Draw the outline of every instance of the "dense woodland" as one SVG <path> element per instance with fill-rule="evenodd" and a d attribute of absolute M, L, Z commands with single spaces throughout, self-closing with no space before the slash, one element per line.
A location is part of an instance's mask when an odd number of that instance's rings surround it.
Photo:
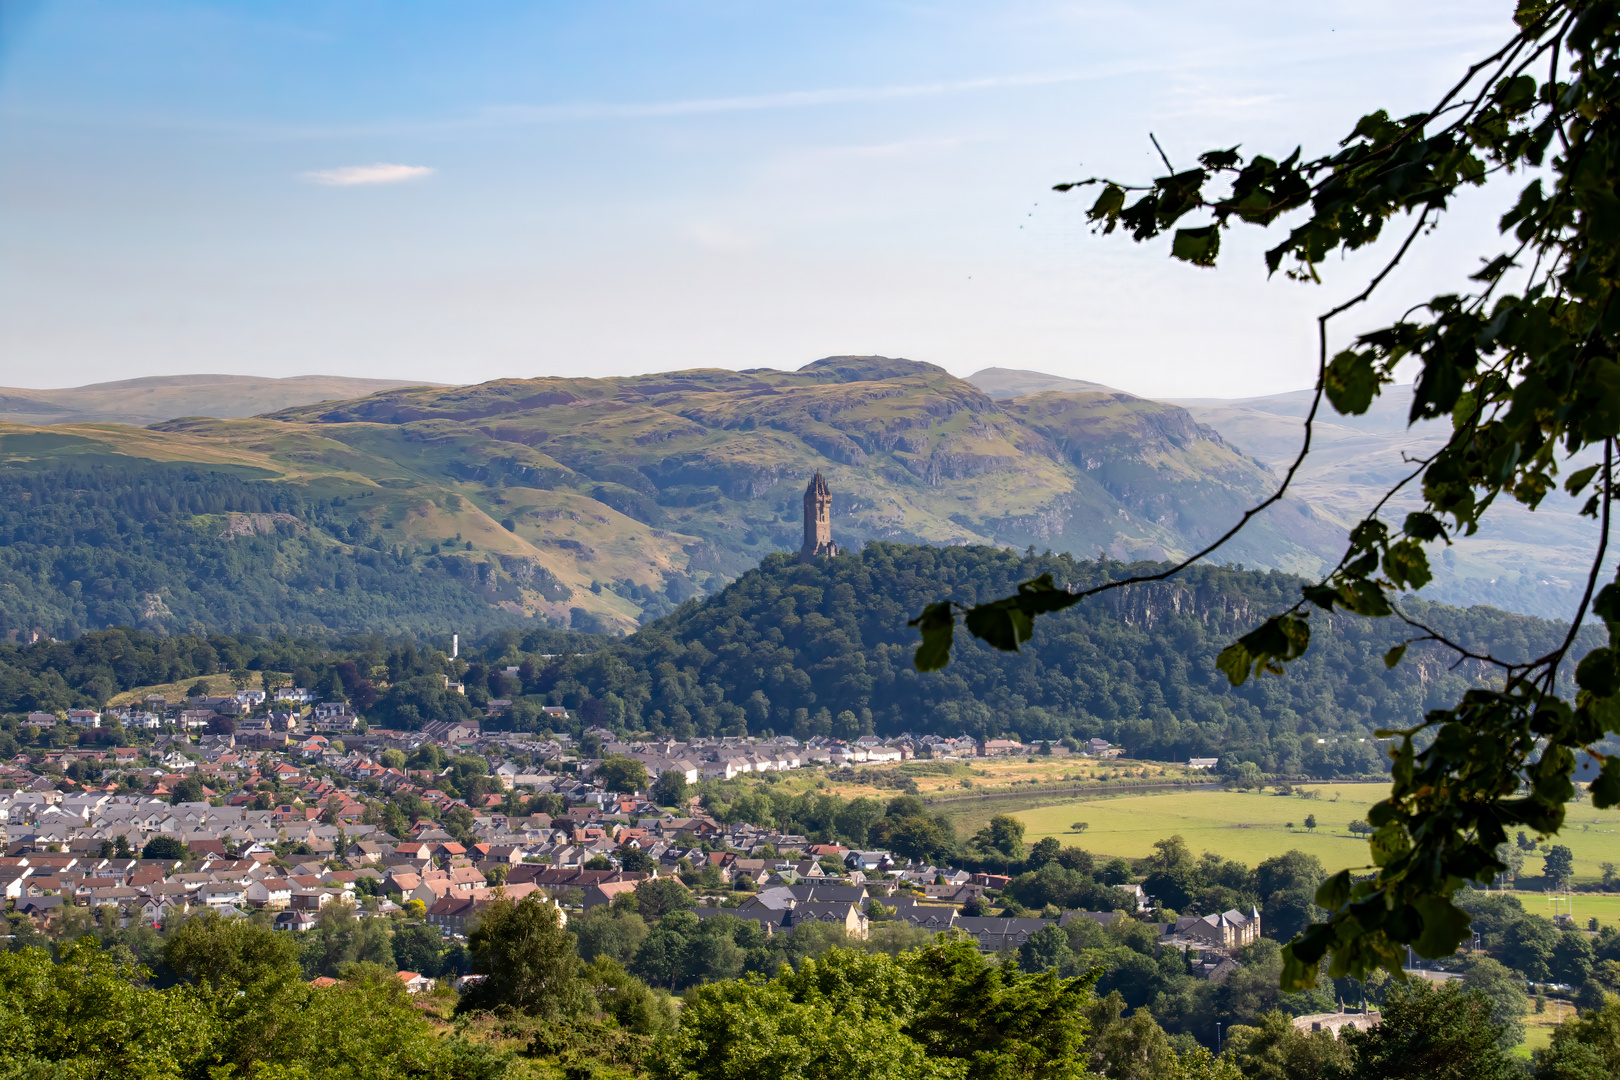
<path fill-rule="evenodd" d="M 477 592 L 476 568 L 469 562 L 407 551 L 348 510 L 342 497 L 312 498 L 310 489 L 254 481 L 252 476 L 182 465 L 121 461 L 115 466 L 80 465 L 38 469 L 0 468 L 0 637 L 37 631 L 61 639 L 112 626 L 148 626 L 169 630 L 317 633 L 361 630 L 387 633 L 476 632 L 518 621 Z M 270 515 L 259 532 L 225 536 L 224 514 Z"/>
<path fill-rule="evenodd" d="M 1171 761 L 1198 755 L 1253 762 L 1262 772 L 1326 777 L 1379 772 L 1385 765 L 1374 729 L 1407 724 L 1430 708 L 1456 698 L 1481 672 L 1418 646 L 1392 671 L 1381 657 L 1400 637 L 1391 621 L 1319 616 L 1312 651 L 1285 674 L 1232 688 L 1214 666 L 1223 644 L 1297 596 L 1298 578 L 1234 567 L 1193 567 L 1171 582 L 1123 589 L 1043 620 L 1021 654 L 999 653 L 961 634 L 953 663 L 942 673 L 917 674 L 910 661 L 916 638 L 905 622 L 929 600 L 950 596 L 966 602 L 1007 593 L 1020 581 L 1049 572 L 1061 583 L 1091 584 L 1143 567 L 983 548 L 943 548 L 875 543 L 856 553 L 808 565 L 775 555 L 715 596 L 692 601 L 627 638 L 613 639 L 534 626 L 493 631 L 450 664 L 443 639 L 173 634 L 136 630 L 93 631 L 69 641 L 0 645 L 0 713 L 98 704 L 122 690 L 223 671 L 281 673 L 330 697 L 352 700 L 377 724 L 415 728 L 431 720 L 476 716 L 491 697 L 515 700 L 504 724 L 541 731 L 540 705 L 569 706 L 575 731 L 592 724 L 660 735 L 892 735 L 905 731 L 1047 740 L 1101 736 L 1138 757 Z M 1464 611 L 1429 604 L 1421 615 L 1457 638 L 1515 657 L 1542 650 L 1564 631 L 1558 624 L 1481 607 Z M 466 696 L 444 691 L 441 674 L 453 670 L 466 684 Z"/>
<path fill-rule="evenodd" d="M 578 709 L 599 710 L 614 726 L 672 734 L 892 735 L 905 731 L 1049 739 L 1101 736 L 1139 757 L 1169 760 L 1200 756 L 1252 759 L 1263 771 L 1328 776 L 1371 772 L 1383 768 L 1374 728 L 1406 725 L 1429 709 L 1453 700 L 1483 673 L 1417 645 L 1394 671 L 1385 667 L 1382 655 L 1402 638 L 1393 623 L 1336 615 L 1317 619 L 1312 651 L 1283 677 L 1259 679 L 1234 690 L 1215 666 L 1216 653 L 1235 636 L 1298 597 L 1299 578 L 1237 567 L 1192 567 L 1171 582 L 1122 589 L 1043 620 L 1021 654 L 1000 653 L 961 633 L 951 665 L 940 673 L 918 674 L 910 661 L 918 638 L 905 623 L 929 601 L 949 597 L 967 603 L 1008 594 L 1021 581 L 1049 572 L 1059 584 L 1089 585 L 1153 567 L 977 547 L 949 548 L 872 543 L 859 552 L 808 565 L 775 555 L 712 598 L 689 605 L 620 642 L 526 668 L 523 691 Z M 1543 650 L 1564 633 L 1560 624 L 1485 608 L 1460 610 L 1425 604 L 1422 616 L 1460 639 L 1512 657 Z"/>

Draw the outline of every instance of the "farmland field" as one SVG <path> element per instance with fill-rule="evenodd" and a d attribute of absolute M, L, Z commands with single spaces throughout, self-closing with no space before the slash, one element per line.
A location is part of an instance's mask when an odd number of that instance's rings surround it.
<path fill-rule="evenodd" d="M 1548 1000 L 1545 1013 L 1537 1014 L 1532 1012 L 1523 1017 L 1526 1030 L 1526 1038 L 1513 1052 L 1516 1057 L 1528 1060 L 1533 1051 L 1545 1049 L 1550 1043 L 1553 1030 L 1562 1022 L 1577 1015 L 1571 1003 Z"/>
<path fill-rule="evenodd" d="M 1154 841 L 1179 833 L 1195 852 L 1210 851 L 1251 865 L 1293 848 L 1317 856 L 1329 870 L 1368 865 L 1366 842 L 1348 832 L 1349 821 L 1364 818 L 1370 806 L 1388 791 L 1384 783 L 1306 785 L 1317 796 L 1309 799 L 1265 793 L 1210 790 L 1131 794 L 1058 802 L 1032 808 L 1002 811 L 986 800 L 980 813 L 1011 812 L 1026 825 L 1026 840 L 1032 843 L 1050 835 L 1099 855 L 1138 858 L 1151 854 Z M 1589 802 L 1572 805 L 1564 831 L 1552 842 L 1566 844 L 1574 852 L 1577 882 L 1600 880 L 1603 862 L 1620 863 L 1620 810 L 1596 811 Z M 1580 920 L 1596 914 L 1602 922 L 1620 925 L 1620 894 L 1578 894 L 1575 913 Z M 1543 865 L 1540 854 L 1527 854 L 1522 876 L 1539 877 Z M 1527 909 L 1538 910 L 1543 905 L 1540 892 L 1523 894 Z M 1319 826 L 1313 833 L 1303 828 L 1304 817 L 1315 814 Z M 967 828 L 973 816 L 963 812 L 958 821 L 959 831 Z M 1083 834 L 1070 828 L 1076 822 L 1088 823 Z"/>

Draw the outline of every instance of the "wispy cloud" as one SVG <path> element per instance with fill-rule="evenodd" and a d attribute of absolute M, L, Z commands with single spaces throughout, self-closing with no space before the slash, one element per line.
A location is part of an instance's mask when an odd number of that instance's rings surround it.
<path fill-rule="evenodd" d="M 318 184 L 329 186 L 355 186 L 399 183 L 419 179 L 433 174 L 435 170 L 431 167 L 390 163 L 375 163 L 368 165 L 343 167 L 303 173 L 305 179 Z"/>
<path fill-rule="evenodd" d="M 483 109 L 482 116 L 488 122 L 527 123 L 591 119 L 648 118 L 811 107 L 927 97 L 1006 88 L 1035 87 L 1091 80 L 1108 77 L 1130 69 L 1123 65 L 1110 65 L 1082 72 L 1058 72 L 1015 75 L 909 85 L 853 87 L 781 92 L 739 96 L 621 104 L 599 103 L 529 106 L 494 106 Z"/>

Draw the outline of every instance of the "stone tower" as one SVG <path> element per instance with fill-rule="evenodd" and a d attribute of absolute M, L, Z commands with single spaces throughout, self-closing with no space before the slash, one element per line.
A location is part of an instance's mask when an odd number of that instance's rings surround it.
<path fill-rule="evenodd" d="M 808 485 L 803 499 L 804 513 L 804 540 L 800 555 L 800 562 L 807 562 L 818 556 L 839 554 L 839 549 L 832 541 L 830 521 L 831 497 L 830 490 L 819 470 Z"/>

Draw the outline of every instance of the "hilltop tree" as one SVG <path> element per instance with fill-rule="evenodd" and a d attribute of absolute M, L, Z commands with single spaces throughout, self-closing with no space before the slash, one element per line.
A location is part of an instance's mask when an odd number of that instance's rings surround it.
<path fill-rule="evenodd" d="M 413 972 L 429 976 L 436 976 L 440 973 L 441 961 L 445 939 L 436 929 L 424 923 L 413 922 L 395 928 L 391 942 L 391 948 L 395 965 L 398 970 Z"/>
<path fill-rule="evenodd" d="M 1069 593 L 1046 576 L 1023 583 L 1015 595 L 966 607 L 949 601 L 931 603 L 913 622 L 923 635 L 914 660 L 920 670 L 940 669 L 949 659 L 956 621 L 996 648 L 1014 651 L 1031 636 L 1035 619 L 1106 590 L 1170 577 L 1211 554 L 1284 496 L 1307 456 L 1323 397 L 1342 415 L 1364 414 L 1405 362 L 1418 365 L 1409 420 L 1441 420 L 1447 443 L 1419 461 L 1351 531 L 1345 554 L 1324 578 L 1221 653 L 1219 666 L 1234 685 L 1281 670 L 1310 649 L 1314 611 L 1397 620 L 1407 635 L 1384 658 L 1393 669 L 1411 646 L 1450 655 L 1497 680 L 1395 731 L 1393 789 L 1369 814 L 1374 875 L 1355 881 L 1348 870 L 1329 878 L 1317 899 L 1332 914 L 1289 945 L 1283 982 L 1292 989 L 1314 985 L 1322 957 L 1331 953 L 1330 975 L 1362 978 L 1379 966 L 1398 971 L 1407 946 L 1425 958 L 1450 955 L 1467 931 L 1469 918 L 1451 899 L 1460 886 L 1507 870 L 1495 852 L 1513 825 L 1554 834 L 1564 822 L 1575 755 L 1620 727 L 1620 580 L 1600 587 L 1606 566 L 1620 422 L 1620 217 L 1611 210 L 1620 170 L 1620 11 L 1609 0 L 1517 0 L 1514 31 L 1502 46 L 1476 63 L 1428 110 L 1396 120 L 1381 110 L 1364 115 L 1336 150 L 1318 157 L 1242 155 L 1237 147 L 1209 151 L 1181 170 L 1160 150 L 1166 174 L 1143 185 L 1098 178 L 1058 185 L 1061 191 L 1101 185 L 1088 217 L 1103 234 L 1124 227 L 1138 243 L 1174 230 L 1170 256 L 1200 266 L 1216 265 L 1222 233 L 1238 225 L 1294 224 L 1265 257 L 1268 272 L 1315 283 L 1327 258 L 1371 246 L 1401 216 L 1401 237 L 1366 287 L 1318 318 L 1316 386 L 1300 451 L 1278 488 L 1214 541 L 1178 564 Z M 1429 549 L 1475 533 L 1500 498 L 1533 510 L 1561 488 L 1594 523 L 1594 556 L 1566 633 L 1554 648 L 1522 659 L 1505 658 L 1449 635 L 1404 600 L 1431 580 Z M 1369 301 L 1464 188 L 1519 170 L 1531 176 L 1500 223 L 1503 244 L 1468 268 L 1469 289 L 1395 305 L 1406 313 L 1334 352 L 1329 344 L 1334 319 Z M 1600 809 L 1620 804 L 1620 755 L 1597 755 L 1604 766 L 1590 793 Z M 1567 671 L 1579 630 L 1589 612 L 1603 620 L 1611 640 Z M 1384 516 L 1392 498 L 1410 487 L 1418 505 L 1399 521 Z"/>
<path fill-rule="evenodd" d="M 487 976 L 462 997 L 456 1008 L 458 1014 L 506 1006 L 523 1013 L 551 1018 L 573 1014 L 584 1005 L 586 996 L 579 974 L 579 963 L 572 936 L 563 928 L 560 908 L 532 892 L 516 902 L 502 896 L 491 902 L 467 940 L 475 972 Z"/>
<path fill-rule="evenodd" d="M 1484 994 L 1492 1002 L 1491 1021 L 1500 1027 L 1499 1046 L 1505 1051 L 1510 1051 L 1524 1040 L 1525 1032 L 1523 1018 L 1529 1012 L 1530 1002 L 1523 988 L 1523 979 L 1500 963 L 1486 956 L 1473 961 L 1464 977 L 1465 985 Z"/>
<path fill-rule="evenodd" d="M 1537 1055 L 1535 1080 L 1607 1080 L 1620 1074 L 1620 997 L 1610 993 L 1602 996 L 1600 1004 L 1590 1009 L 1582 1009 L 1581 1015 L 1554 1027 L 1550 1045 Z"/>
<path fill-rule="evenodd" d="M 229 996 L 240 990 L 258 989 L 300 978 L 301 973 L 297 957 L 297 945 L 292 935 L 278 933 L 242 918 L 224 919 L 217 911 L 209 911 L 186 919 L 168 940 L 163 951 L 164 962 L 184 981 Z"/>
<path fill-rule="evenodd" d="M 685 910 L 695 905 L 695 900 L 689 890 L 675 878 L 663 877 L 638 881 L 632 893 L 637 909 L 642 918 L 648 922 L 655 922 L 672 911 Z"/>
<path fill-rule="evenodd" d="M 200 802 L 205 800 L 206 794 L 202 781 L 197 775 L 191 774 L 184 777 L 175 787 L 171 796 L 171 803 L 175 804 Z"/>

